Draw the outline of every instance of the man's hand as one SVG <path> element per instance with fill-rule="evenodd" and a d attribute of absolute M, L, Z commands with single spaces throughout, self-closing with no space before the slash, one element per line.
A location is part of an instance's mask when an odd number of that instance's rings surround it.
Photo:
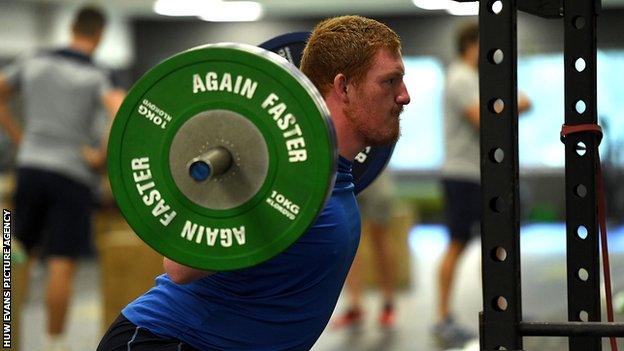
<path fill-rule="evenodd" d="M 87 146 L 82 146 L 81 152 L 88 165 L 93 169 L 99 171 L 103 170 L 106 164 L 106 155 L 100 149 Z"/>
<path fill-rule="evenodd" d="M 527 95 L 519 91 L 518 96 L 518 112 L 521 113 L 526 111 L 530 109 L 532 105 L 530 100 Z"/>
<path fill-rule="evenodd" d="M 188 267 L 173 261 L 165 257 L 163 261 L 163 266 L 167 274 L 172 281 L 177 284 L 187 284 L 207 276 L 213 274 L 214 272 L 200 270 L 194 268 Z"/>
<path fill-rule="evenodd" d="M 8 103 L 12 93 L 12 88 L 7 82 L 4 76 L 0 75 L 0 128 L 4 129 L 9 137 L 15 145 L 19 145 L 21 141 L 23 133 L 21 127 L 13 117 L 9 108 Z"/>

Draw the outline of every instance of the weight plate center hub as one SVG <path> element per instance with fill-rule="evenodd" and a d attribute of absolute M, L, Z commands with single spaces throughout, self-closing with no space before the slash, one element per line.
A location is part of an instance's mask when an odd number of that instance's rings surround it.
<path fill-rule="evenodd" d="M 199 113 L 185 122 L 175 134 L 170 147 L 169 156 L 169 163 L 172 176 L 180 191 L 191 201 L 203 207 L 218 210 L 230 209 L 239 206 L 249 200 L 259 191 L 267 176 L 269 165 L 269 153 L 267 145 L 260 130 L 250 121 L 236 112 L 225 110 L 212 110 Z M 200 165 L 206 164 L 212 174 L 221 168 L 223 173 L 201 179 L 201 175 L 194 177 L 191 173 L 198 161 Z M 218 151 L 211 155 L 210 151 L 220 150 L 226 155 L 219 157 Z M 209 159 L 201 159 L 204 154 Z"/>

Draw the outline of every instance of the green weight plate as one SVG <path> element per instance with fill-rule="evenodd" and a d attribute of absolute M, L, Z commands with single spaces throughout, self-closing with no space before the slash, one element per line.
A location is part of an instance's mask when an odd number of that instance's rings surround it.
<path fill-rule="evenodd" d="M 278 55 L 253 46 L 238 44 L 214 44 L 191 49 L 167 59 L 145 74 L 130 90 L 113 123 L 108 147 L 108 169 L 113 194 L 125 218 L 137 234 L 155 250 L 179 263 L 201 269 L 219 271 L 250 267 L 271 258 L 291 245 L 310 227 L 325 204 L 334 183 L 337 160 L 335 136 L 327 108 L 318 92 L 304 75 Z M 228 157 L 225 173 L 199 181 L 192 177 L 188 167 L 203 155 L 215 155 L 215 149 Z M 209 174 L 210 168 L 205 164 L 193 171 L 194 176 Z"/>

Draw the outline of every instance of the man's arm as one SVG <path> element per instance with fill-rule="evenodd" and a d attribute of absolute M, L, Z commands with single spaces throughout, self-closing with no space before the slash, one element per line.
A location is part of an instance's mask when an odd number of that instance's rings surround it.
<path fill-rule="evenodd" d="M 531 102 L 527 95 L 519 91 L 518 96 L 518 112 L 519 114 L 525 112 L 531 108 L 532 106 Z"/>
<path fill-rule="evenodd" d="M 22 136 L 22 130 L 20 126 L 13 117 L 10 110 L 8 105 L 10 97 L 12 93 L 12 89 L 4 76 L 0 73 L 0 125 L 4 128 L 8 135 L 11 140 L 17 145 L 20 143 Z"/>
<path fill-rule="evenodd" d="M 106 157 L 106 153 L 108 141 L 108 136 L 110 131 L 110 127 L 114 118 L 126 95 L 125 91 L 121 89 L 113 89 L 107 93 L 101 98 L 101 102 L 105 109 L 108 118 L 106 130 L 101 140 L 99 147 L 95 148 L 88 146 L 83 146 L 82 151 L 83 155 L 92 168 L 99 169 L 105 165 Z"/>
<path fill-rule="evenodd" d="M 464 115 L 473 126 L 477 129 L 479 128 L 480 124 L 480 107 L 479 103 L 475 103 L 471 104 L 462 111 Z"/>
<path fill-rule="evenodd" d="M 464 116 L 468 119 L 473 126 L 478 129 L 480 125 L 480 117 L 479 119 L 480 111 L 480 105 L 475 103 L 470 105 L 466 108 L 465 108 L 463 112 Z M 518 93 L 518 113 L 520 114 L 529 110 L 532 106 L 531 102 L 527 96 L 522 93 Z"/>
<path fill-rule="evenodd" d="M 165 257 L 163 260 L 163 266 L 170 279 L 177 284 L 186 284 L 202 278 L 207 276 L 213 274 L 214 272 L 200 270 L 182 265 L 169 259 Z"/>
<path fill-rule="evenodd" d="M 123 89 L 117 88 L 110 91 L 102 97 L 102 103 L 106 110 L 111 121 L 113 120 L 125 97 L 126 93 Z"/>

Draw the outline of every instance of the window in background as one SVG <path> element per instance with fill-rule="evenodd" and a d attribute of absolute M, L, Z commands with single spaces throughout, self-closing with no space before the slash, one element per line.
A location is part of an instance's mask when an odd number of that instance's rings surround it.
<path fill-rule="evenodd" d="M 624 167 L 624 51 L 600 51 L 598 54 L 598 80 L 597 84 L 598 102 L 598 112 L 599 124 L 602 126 L 604 135 L 600 150 L 601 156 L 605 161 L 609 161 L 621 167 Z"/>
<path fill-rule="evenodd" d="M 526 168 L 535 169 L 562 168 L 565 162 L 564 147 L 559 138 L 561 127 L 564 122 L 564 71 L 562 54 L 528 56 L 518 60 L 518 85 L 520 90 L 530 97 L 534 108 L 521 116 L 519 124 L 520 166 Z M 600 149 L 601 154 L 615 159 L 616 164 L 624 165 L 624 157 L 622 149 L 624 145 L 624 101 L 621 88 L 624 81 L 624 51 L 600 51 L 598 55 L 598 71 L 597 78 L 598 112 L 599 124 L 604 128 L 604 136 Z"/>
<path fill-rule="evenodd" d="M 406 106 L 401 117 L 401 130 L 402 134 L 395 148 L 389 167 L 397 171 L 418 171 L 437 170 L 441 165 L 443 158 L 443 105 L 444 69 L 439 60 L 429 57 L 408 57 L 404 57 L 405 71 L 404 80 L 411 98 L 410 104 Z"/>
<path fill-rule="evenodd" d="M 518 89 L 531 99 L 533 106 L 531 110 L 521 115 L 519 123 L 519 154 L 520 166 L 524 169 L 538 170 L 561 169 L 564 165 L 564 147 L 559 138 L 561 126 L 564 122 L 564 71 L 562 54 L 544 54 L 518 58 Z M 406 71 L 405 80 L 412 102 L 406 106 L 402 118 L 402 135 L 396 147 L 389 166 L 396 171 L 430 172 L 439 170 L 444 157 L 443 142 L 443 102 L 444 68 L 439 60 L 429 57 L 404 57 Z M 603 127 L 604 135 L 600 150 L 603 160 L 624 167 L 624 73 L 624 50 L 598 51 L 598 79 L 597 86 L 599 123 Z"/>
<path fill-rule="evenodd" d="M 518 86 L 520 93 L 526 94 L 532 102 L 532 109 L 521 114 L 518 128 L 520 149 L 519 153 L 520 165 L 524 168 L 543 168 L 558 167 L 563 165 L 563 145 L 559 139 L 559 133 L 564 120 L 563 115 L 564 85 L 563 55 L 536 55 L 518 59 Z"/>

